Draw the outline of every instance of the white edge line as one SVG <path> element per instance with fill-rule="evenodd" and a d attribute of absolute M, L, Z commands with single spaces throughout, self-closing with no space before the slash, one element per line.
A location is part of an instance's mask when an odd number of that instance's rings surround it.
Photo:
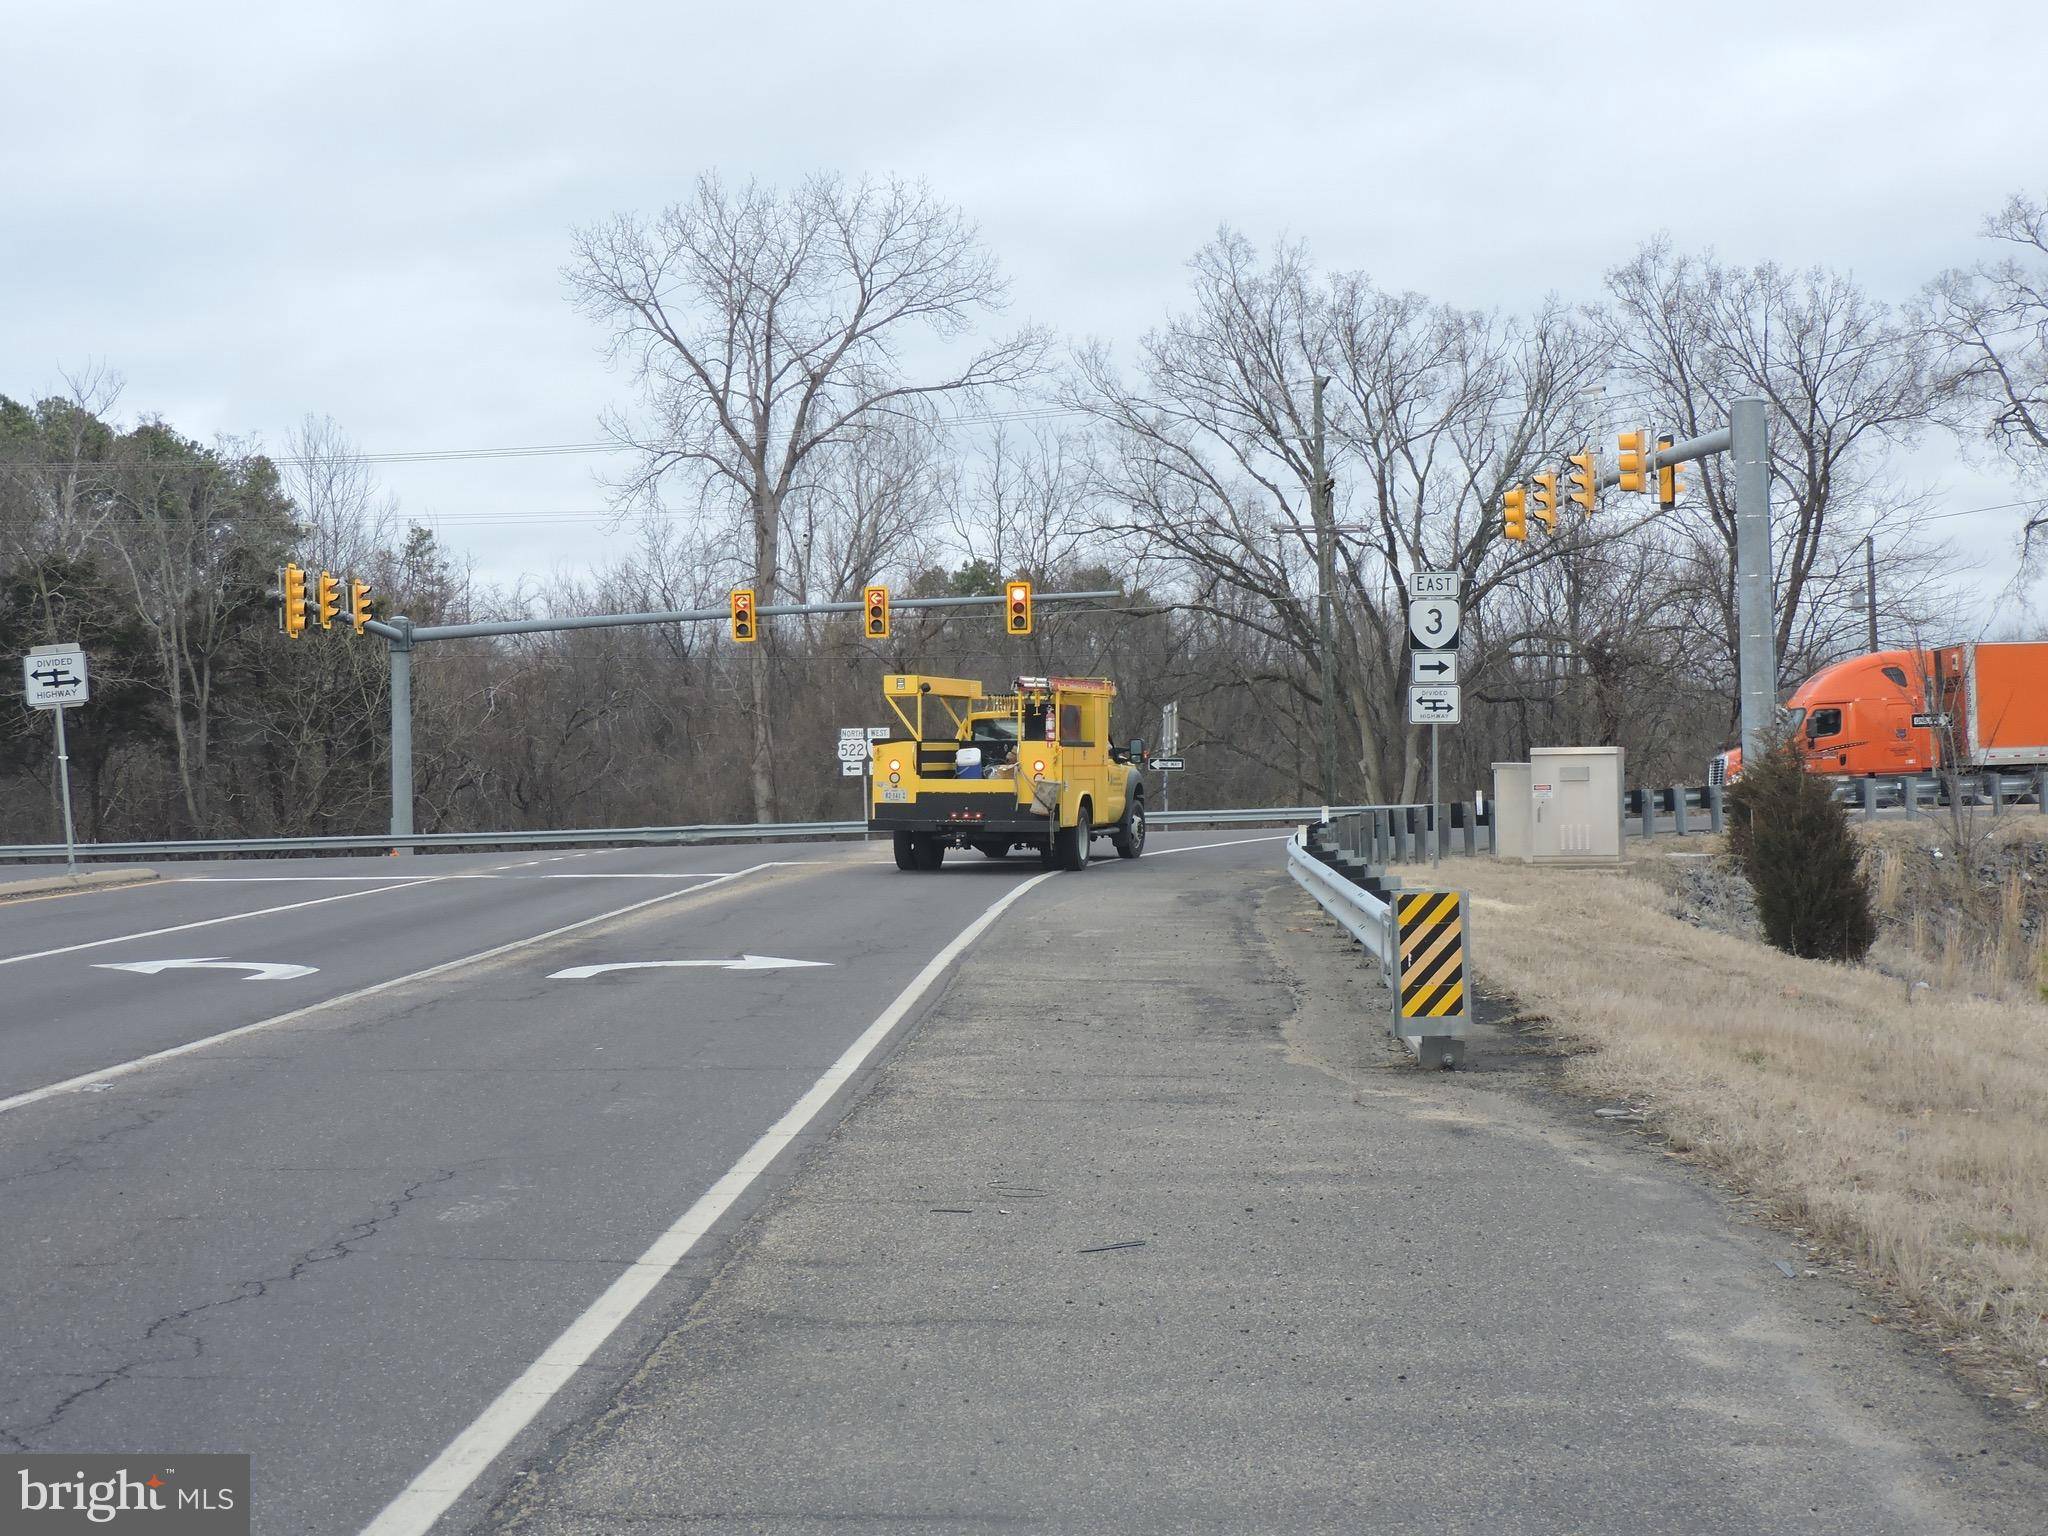
<path fill-rule="evenodd" d="M 144 1068 L 228 1041 L 466 966 L 472 965 L 660 903 L 695 893 L 717 883 L 775 866 L 765 863 L 702 883 L 685 891 L 667 892 L 585 919 L 315 1002 L 274 1016 L 0 1100 L 0 1114 L 117 1079 Z"/>
<path fill-rule="evenodd" d="M 423 1536 L 569 1381 L 786 1147 L 799 1137 L 958 956 L 1022 895 L 1060 872 L 1048 870 L 1016 885 L 945 945 L 817 1081 L 587 1309 L 365 1527 L 361 1536 Z"/>
<path fill-rule="evenodd" d="M 1285 833 L 1233 839 L 1219 842 L 1146 850 L 1144 857 L 1162 856 L 1168 854 L 1288 839 L 1293 836 L 1292 831 Z"/>
<path fill-rule="evenodd" d="M 108 945 L 187 931 L 251 917 L 292 911 L 369 894 L 411 888 L 459 877 L 445 874 L 401 880 L 369 890 L 352 891 L 274 907 L 230 914 L 142 932 L 121 935 L 30 953 L 0 958 L 0 966 L 71 953 Z"/>

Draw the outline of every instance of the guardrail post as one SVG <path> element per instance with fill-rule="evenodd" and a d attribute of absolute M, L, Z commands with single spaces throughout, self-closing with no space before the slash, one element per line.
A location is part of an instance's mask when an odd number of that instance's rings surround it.
<path fill-rule="evenodd" d="M 414 795 L 412 761 L 411 665 L 414 646 L 412 620 L 399 615 L 391 621 L 402 634 L 389 640 L 390 673 L 391 771 L 390 833 L 394 838 L 409 837 L 413 834 Z M 394 854 L 411 855 L 410 847 L 395 847 Z"/>
<path fill-rule="evenodd" d="M 1990 789 L 1992 816 L 1998 816 L 2003 810 L 2003 774 L 1997 771 L 1993 771 L 1986 774 L 1984 778 Z"/>
<path fill-rule="evenodd" d="M 1476 856 L 1477 848 L 1477 822 L 1478 812 L 1477 801 L 1461 803 L 1460 810 L 1464 833 L 1464 852 L 1469 857 Z"/>
<path fill-rule="evenodd" d="M 1673 787 L 1671 793 L 1673 798 L 1675 833 L 1682 838 L 1689 833 L 1688 814 L 1690 798 L 1690 790 L 1684 786 Z"/>
<path fill-rule="evenodd" d="M 1860 782 L 1860 803 L 1866 820 L 1875 818 L 1877 808 L 1876 799 L 1875 783 L 1873 778 L 1865 777 Z"/>
<path fill-rule="evenodd" d="M 2048 766 L 2035 771 L 2033 788 L 2036 801 L 2037 814 L 2048 815 Z"/>
<path fill-rule="evenodd" d="M 1640 791 L 1642 799 L 1642 836 L 1646 841 L 1654 837 L 1654 821 L 1656 805 L 1656 798 L 1653 792 L 1646 786 Z"/>
<path fill-rule="evenodd" d="M 1725 787 L 1720 784 L 1710 784 L 1707 788 L 1707 795 L 1710 832 L 1716 836 L 1724 832 L 1724 799 Z"/>

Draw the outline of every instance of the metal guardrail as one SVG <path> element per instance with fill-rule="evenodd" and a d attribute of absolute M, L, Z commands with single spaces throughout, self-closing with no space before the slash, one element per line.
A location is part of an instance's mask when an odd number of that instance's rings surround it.
<path fill-rule="evenodd" d="M 202 857 L 228 858 L 260 853 L 335 854 L 396 849 L 517 848 L 617 844 L 670 845 L 761 840 L 820 840 L 865 836 L 868 823 L 852 820 L 762 824 L 750 823 L 649 827 L 516 831 L 442 832 L 394 836 L 390 834 L 173 840 L 82 844 L 76 850 L 80 859 Z M 1297 824 L 1363 809 L 1355 807 L 1292 806 L 1149 812 L 1152 826 L 1208 826 Z M 62 844 L 0 846 L 0 862 L 61 860 L 66 852 Z"/>
<path fill-rule="evenodd" d="M 1324 909 L 1371 953 L 1380 964 L 1382 981 L 1390 986 L 1396 962 L 1393 911 L 1391 904 L 1378 898 L 1371 891 L 1343 877 L 1307 848 L 1307 828 L 1303 828 L 1286 844 L 1289 873 Z"/>
<path fill-rule="evenodd" d="M 403 835 L 377 834 L 338 836 L 221 839 L 82 844 L 76 849 L 80 859 L 194 856 L 232 857 L 253 853 L 339 853 L 396 849 L 511 848 L 607 844 L 682 844 L 750 840 L 819 839 L 862 835 L 867 829 L 863 821 L 768 824 L 709 824 L 688 826 L 510 832 L 453 832 Z M 62 859 L 63 844 L 0 846 L 0 861 Z"/>

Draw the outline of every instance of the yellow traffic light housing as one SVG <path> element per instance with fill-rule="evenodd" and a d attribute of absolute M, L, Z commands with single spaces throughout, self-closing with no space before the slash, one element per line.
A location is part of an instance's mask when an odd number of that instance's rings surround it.
<path fill-rule="evenodd" d="M 279 587 L 281 598 L 280 625 L 287 637 L 296 638 L 306 629 L 307 619 L 306 573 L 295 564 L 289 563 L 280 571 Z"/>
<path fill-rule="evenodd" d="M 872 585 L 864 588 L 864 632 L 867 638 L 879 639 L 888 638 L 891 632 L 889 592 L 886 586 Z"/>
<path fill-rule="evenodd" d="M 1677 463 L 1660 463 L 1657 470 L 1658 480 L 1658 497 L 1660 508 L 1667 511 L 1672 510 L 1675 506 L 1678 495 L 1683 488 Z M 1660 454 L 1674 445 L 1676 439 L 1668 433 L 1658 437 L 1658 447 Z"/>
<path fill-rule="evenodd" d="M 1032 605 L 1032 584 L 1027 580 L 1016 580 L 1006 583 L 1006 633 L 1017 636 L 1029 635 L 1033 628 Z"/>
<path fill-rule="evenodd" d="M 1619 434 L 1618 489 L 1640 493 L 1645 490 L 1645 459 L 1644 450 L 1645 434 L 1639 430 Z"/>
<path fill-rule="evenodd" d="M 324 629 L 331 629 L 340 611 L 340 591 L 338 579 L 331 573 L 323 570 L 318 574 L 316 590 L 317 595 L 316 612 L 319 624 Z"/>
<path fill-rule="evenodd" d="M 1590 516 L 1596 509 L 1598 486 L 1597 466 L 1594 452 L 1590 448 L 1580 453 L 1570 456 L 1568 461 L 1572 467 L 1568 499 L 1579 506 Z"/>
<path fill-rule="evenodd" d="M 1535 504 L 1530 513 L 1545 526 L 1547 532 L 1555 534 L 1557 525 L 1557 476 L 1554 472 L 1536 473 L 1532 478 L 1537 489 Z"/>
<path fill-rule="evenodd" d="M 371 607 L 371 587 L 367 582 L 353 578 L 350 583 L 350 613 L 352 626 L 355 634 L 364 634 L 366 625 L 372 616 Z"/>
<path fill-rule="evenodd" d="M 758 639 L 755 612 L 755 594 L 753 589 L 734 589 L 729 594 L 730 626 L 732 639 L 737 642 L 752 643 Z"/>
<path fill-rule="evenodd" d="M 1506 538 L 1517 541 L 1526 541 L 1528 536 L 1526 517 L 1526 491 L 1520 485 L 1509 488 L 1504 494 L 1503 503 L 1504 530 Z"/>

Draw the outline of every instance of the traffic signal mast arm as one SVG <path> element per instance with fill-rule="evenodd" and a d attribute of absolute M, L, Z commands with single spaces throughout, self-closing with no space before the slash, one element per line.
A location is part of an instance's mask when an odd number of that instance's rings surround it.
<path fill-rule="evenodd" d="M 448 625 L 412 626 L 408 633 L 414 642 L 663 623 L 703 622 L 729 619 L 729 606 L 713 608 Z M 1002 608 L 1006 600 L 1004 594 L 929 598 L 891 598 L 891 609 Z M 862 613 L 863 601 L 825 603 L 757 605 L 756 620 L 788 615 Z M 1062 593 L 1035 592 L 1033 600 L 1036 605 L 1126 598 L 1127 594 L 1112 589 Z M 399 639 L 409 631 L 373 618 L 365 628 L 388 638 Z"/>
<path fill-rule="evenodd" d="M 1645 473 L 1654 474 L 1659 468 L 1730 451 L 1732 446 L 1732 429 L 1724 427 L 1697 437 L 1685 440 L 1664 448 L 1644 448 Z M 1618 485 L 1620 480 L 1619 466 L 1602 470 L 1598 478 L 1598 487 L 1605 488 Z"/>

